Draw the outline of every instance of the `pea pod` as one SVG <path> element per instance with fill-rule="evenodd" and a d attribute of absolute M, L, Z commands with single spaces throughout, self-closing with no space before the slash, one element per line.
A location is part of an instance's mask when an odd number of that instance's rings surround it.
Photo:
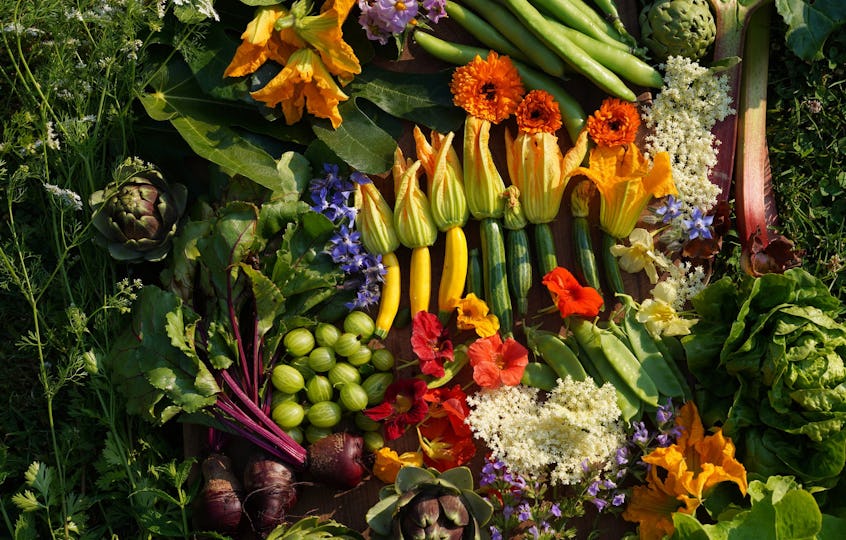
<path fill-rule="evenodd" d="M 551 332 L 525 327 L 528 346 L 550 366 L 562 380 L 568 376 L 581 382 L 587 379 L 588 375 L 577 356 L 558 335 Z"/>
<path fill-rule="evenodd" d="M 660 393 L 670 397 L 681 397 L 684 393 L 682 386 L 658 347 L 655 340 L 644 325 L 636 319 L 636 313 L 630 297 L 623 297 L 626 306 L 622 323 L 622 328 L 627 337 L 630 348 L 643 368 L 652 380 Z"/>
<path fill-rule="evenodd" d="M 693 400 L 693 394 L 687 379 L 678 364 L 684 362 L 684 351 L 680 341 L 675 337 L 669 336 L 665 336 L 661 339 L 656 341 L 656 345 L 661 352 L 670 368 L 674 373 L 681 385 L 684 393 L 684 400 Z"/>
<path fill-rule="evenodd" d="M 521 380 L 521 384 L 546 391 L 550 391 L 557 386 L 558 375 L 549 365 L 543 362 L 529 362 L 526 366 Z"/>
<path fill-rule="evenodd" d="M 657 406 L 659 401 L 659 392 L 654 383 L 625 343 L 608 330 L 600 328 L 591 322 L 583 319 L 576 319 L 571 326 L 574 335 L 605 379 L 615 384 L 619 391 L 628 390 L 647 405 Z M 604 372 L 610 366 L 614 374 L 609 376 Z M 619 382 L 621 386 L 615 383 L 615 379 Z"/>
<path fill-rule="evenodd" d="M 469 361 L 469 357 L 467 353 L 467 347 L 462 345 L 455 348 L 453 361 L 444 363 L 444 376 L 427 381 L 428 388 L 432 389 L 444 386 L 452 380 L 464 367 Z"/>

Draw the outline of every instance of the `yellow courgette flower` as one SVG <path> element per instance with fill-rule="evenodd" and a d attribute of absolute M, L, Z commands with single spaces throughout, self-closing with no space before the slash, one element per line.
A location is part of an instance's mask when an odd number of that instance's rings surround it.
<path fill-rule="evenodd" d="M 422 163 L 418 160 L 414 162 L 402 173 L 395 193 L 396 197 L 394 211 L 394 227 L 401 243 L 408 248 L 431 246 L 436 240 L 438 231 L 434 223 L 429 201 L 424 191 L 420 188 L 418 173 Z"/>
<path fill-rule="evenodd" d="M 672 194 L 676 195 L 677 191 L 673 181 L 669 154 L 662 152 L 655 155 L 653 163 L 643 155 L 634 143 L 615 147 L 597 146 L 590 151 L 589 168 L 577 167 L 571 174 L 581 174 L 593 181 L 600 193 L 600 227 L 608 234 L 616 238 L 626 238 L 636 226 L 641 214 L 652 197 L 661 197 Z"/>
<path fill-rule="evenodd" d="M 495 314 L 490 313 L 489 308 L 485 301 L 479 298 L 474 293 L 470 293 L 465 297 L 458 301 L 456 308 L 457 312 L 457 319 L 456 323 L 459 330 L 468 330 L 473 329 L 479 337 L 484 338 L 495 335 L 499 329 L 499 322 Z"/>
<path fill-rule="evenodd" d="M 508 170 L 511 181 L 520 191 L 520 198 L 526 219 L 533 224 L 552 222 L 558 214 L 561 200 L 569 179 L 567 172 L 579 164 L 587 150 L 587 138 L 585 134 L 571 151 L 575 154 L 566 162 L 555 133 L 562 125 L 559 107 L 550 94 L 542 90 L 533 90 L 526 95 L 516 110 L 518 133 L 515 139 L 509 130 L 505 129 L 505 144 Z M 581 156 L 575 156 L 580 151 Z"/>
<path fill-rule="evenodd" d="M 335 82 L 318 55 L 310 49 L 299 49 L 290 56 L 284 69 L 261 89 L 250 94 L 253 98 L 264 103 L 270 108 L 278 104 L 282 106 L 283 113 L 288 124 L 294 124 L 302 118 L 304 106 L 314 116 L 329 119 L 335 129 L 343 122 L 337 104 L 349 98 Z"/>
<path fill-rule="evenodd" d="M 242 41 L 229 65 L 224 72 L 224 77 L 238 77 L 247 75 L 254 72 L 268 60 L 272 60 L 283 65 L 287 63 L 289 55 L 301 47 L 284 42 L 279 32 L 275 31 L 274 25 L 278 19 L 288 15 L 287 9 L 281 5 L 273 5 L 257 8 L 255 18 L 249 22 L 241 37 Z"/>
<path fill-rule="evenodd" d="M 470 217 L 465 194 L 461 162 L 453 146 L 454 133 L 441 134 L 434 130 L 430 132 L 431 144 L 425 137 L 419 127 L 415 125 L 413 131 L 417 155 L 427 176 L 428 196 L 434 221 L 439 230 L 445 231 L 454 226 L 463 226 Z"/>
<path fill-rule="evenodd" d="M 505 189 L 505 184 L 495 165 L 489 146 L 491 124 L 497 124 L 512 115 L 521 101 L 524 89 L 517 70 L 509 58 L 490 51 L 485 60 L 478 56 L 471 62 L 455 70 L 450 85 L 454 103 L 463 108 L 468 114 L 465 121 L 463 148 L 464 153 L 463 172 L 466 198 L 470 212 L 476 219 L 503 217 L 504 201 L 500 196 Z"/>
<path fill-rule="evenodd" d="M 742 464 L 735 459 L 735 447 L 730 439 L 724 437 L 719 427 L 706 435 L 696 405 L 689 400 L 681 408 L 675 422 L 681 434 L 676 442 L 666 447 L 658 447 L 641 459 L 651 465 L 647 479 L 647 485 L 635 487 L 623 516 L 627 521 L 639 522 L 640 539 L 658 540 L 673 533 L 672 513 L 677 512 L 692 514 L 715 486 L 722 482 L 734 482 L 744 496 L 748 487 L 746 471 Z"/>
<path fill-rule="evenodd" d="M 301 119 L 304 107 L 314 116 L 329 119 L 335 129 L 342 121 L 337 105 L 348 98 L 333 78 L 337 76 L 341 84 L 346 84 L 362 70 L 352 48 L 343 40 L 341 26 L 356 0 L 326 0 L 319 15 L 308 15 L 312 3 L 302 0 L 292 3 L 290 11 L 280 4 L 260 7 L 242 35 L 242 42 L 224 73 L 224 77 L 240 77 L 254 72 L 269 59 L 285 67 L 263 88 L 250 94 L 253 98 L 271 107 L 281 104 L 286 121 L 290 125 Z"/>
<path fill-rule="evenodd" d="M 369 253 L 385 255 L 393 252 L 398 248 L 400 243 L 394 227 L 393 218 L 393 211 L 379 190 L 371 181 L 367 183 L 357 183 L 354 203 L 358 213 L 356 217 L 356 228 L 360 231 L 362 242 Z"/>
<path fill-rule="evenodd" d="M 341 28 L 356 0 L 327 0 L 323 5 L 319 15 L 307 15 L 308 10 L 311 3 L 305 0 L 299 0 L 292 5 L 291 10 L 293 17 L 293 31 L 296 36 L 318 51 L 322 60 L 329 72 L 337 76 L 342 85 L 349 83 L 355 75 L 361 72 L 361 66 L 351 46 L 344 41 Z M 288 39 L 293 42 L 297 41 L 283 30 L 282 39 Z"/>

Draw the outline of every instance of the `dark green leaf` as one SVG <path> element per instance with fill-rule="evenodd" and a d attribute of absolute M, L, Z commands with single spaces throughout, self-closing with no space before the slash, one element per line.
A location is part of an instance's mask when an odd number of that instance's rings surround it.
<path fill-rule="evenodd" d="M 778 12 L 788 26 L 786 37 L 788 45 L 794 53 L 805 61 L 818 60 L 823 58 L 823 46 L 830 35 L 846 23 L 846 4 L 841 0 L 817 0 L 809 2 L 802 0 L 776 0 L 775 4 Z"/>
<path fill-rule="evenodd" d="M 338 106 L 344 121 L 337 129 L 333 129 L 328 121 L 314 121 L 313 128 L 315 135 L 322 141 L 336 154 L 353 168 L 364 173 L 380 174 L 389 170 L 393 163 L 394 152 L 397 146 L 395 139 L 374 123 L 371 119 L 361 112 L 355 103 L 355 99 L 351 99 Z"/>

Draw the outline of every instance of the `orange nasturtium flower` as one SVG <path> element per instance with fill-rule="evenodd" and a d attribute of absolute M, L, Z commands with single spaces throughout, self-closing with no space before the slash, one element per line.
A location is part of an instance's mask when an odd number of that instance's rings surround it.
<path fill-rule="evenodd" d="M 386 446 L 379 449 L 375 452 L 375 462 L 373 468 L 373 474 L 381 481 L 388 484 L 394 483 L 398 474 L 400 469 L 405 466 L 412 466 L 421 467 L 423 464 L 423 455 L 419 452 L 406 452 L 399 454 L 394 450 Z"/>
<path fill-rule="evenodd" d="M 597 145 L 613 147 L 633 143 L 641 123 L 640 117 L 636 105 L 610 96 L 604 100 L 599 109 L 587 119 L 587 129 L 591 138 Z"/>
<path fill-rule="evenodd" d="M 465 121 L 463 147 L 463 172 L 465 192 L 468 208 L 475 219 L 491 218 L 502 218 L 505 200 L 500 196 L 505 190 L 505 184 L 495 165 L 489 146 L 491 124 L 497 124 L 514 113 L 522 98 L 524 90 L 518 71 L 509 58 L 490 51 L 484 61 L 478 54 L 473 61 L 455 70 L 450 85 L 454 103 L 463 108 L 468 114 Z"/>
<path fill-rule="evenodd" d="M 242 42 L 224 73 L 225 77 L 240 77 L 254 72 L 269 59 L 285 66 L 263 89 L 250 93 L 253 98 L 271 107 L 281 103 L 287 124 L 293 124 L 301 119 L 304 107 L 315 116 L 329 119 L 336 129 L 342 120 L 337 105 L 348 98 L 332 77 L 337 77 L 341 84 L 347 84 L 362 68 L 351 47 L 343 41 L 341 26 L 356 0 L 326 0 L 319 15 L 309 15 L 311 3 L 304 0 L 297 0 L 288 11 L 282 4 L 260 7 L 242 35 Z"/>
<path fill-rule="evenodd" d="M 510 336 L 504 343 L 498 333 L 489 337 L 477 339 L 468 349 L 468 354 L 473 371 L 473 379 L 481 388 L 496 388 L 503 385 L 512 386 L 519 384 L 528 361 L 528 350 Z"/>
<path fill-rule="evenodd" d="M 479 298 L 474 293 L 470 293 L 459 301 L 456 307 L 457 313 L 457 319 L 456 323 L 459 330 L 468 330 L 473 329 L 479 337 L 489 337 L 495 335 L 499 329 L 499 322 L 495 314 L 490 313 L 489 308 L 485 301 Z"/>
<path fill-rule="evenodd" d="M 596 317 L 604 302 L 602 297 L 598 291 L 592 287 L 582 286 L 574 276 L 566 269 L 562 267 L 557 267 L 543 277 L 542 282 L 549 290 L 562 318 L 574 315 L 590 318 Z"/>
<path fill-rule="evenodd" d="M 673 533 L 672 513 L 677 512 L 692 514 L 716 485 L 722 482 L 734 482 L 745 496 L 748 486 L 745 468 L 735 458 L 735 447 L 731 440 L 725 437 L 719 427 L 706 435 L 695 404 L 690 400 L 682 406 L 676 419 L 676 425 L 680 428 L 681 434 L 676 442 L 670 446 L 658 448 L 643 457 L 643 461 L 651 465 L 646 485 L 634 487 L 629 503 L 623 515 L 626 520 L 639 523 L 640 538 L 647 540 L 658 540 Z"/>
<path fill-rule="evenodd" d="M 589 168 L 579 167 L 572 171 L 572 175 L 581 174 L 589 178 L 596 186 L 600 194 L 600 228 L 608 234 L 618 239 L 627 237 L 635 227 L 644 209 L 651 199 L 677 193 L 673 180 L 669 154 L 662 152 L 656 153 L 653 163 L 633 144 L 612 147 L 598 145 L 590 151 Z"/>

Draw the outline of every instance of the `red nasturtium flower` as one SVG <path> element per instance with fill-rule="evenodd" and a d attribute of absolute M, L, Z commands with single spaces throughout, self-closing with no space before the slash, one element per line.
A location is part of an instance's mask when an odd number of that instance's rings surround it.
<path fill-rule="evenodd" d="M 441 388 L 430 390 L 424 398 L 429 404 L 429 417 L 417 427 L 418 436 L 425 464 L 442 471 L 465 464 L 475 455 L 476 448 L 469 425 L 464 422 L 470 411 L 466 401 L 466 395 L 459 384 L 449 388 Z"/>
<path fill-rule="evenodd" d="M 444 374 L 444 362 L 452 361 L 454 357 L 453 344 L 448 338 L 447 331 L 435 315 L 427 311 L 419 311 L 414 317 L 412 329 L 411 341 L 412 349 L 419 360 L 420 369 L 423 374 L 441 378 Z"/>
<path fill-rule="evenodd" d="M 577 315 L 589 318 L 597 316 L 604 300 L 595 288 L 582 286 L 574 276 L 566 269 L 562 267 L 557 267 L 543 277 L 542 282 L 550 292 L 562 318 L 572 315 Z"/>
<path fill-rule="evenodd" d="M 364 411 L 365 415 L 376 421 L 383 421 L 387 440 L 394 440 L 400 437 L 408 426 L 421 422 L 426 416 L 428 412 L 428 405 L 424 398 L 428 388 L 425 382 L 419 379 L 401 379 L 389 385 L 386 390 L 383 402 L 381 404 Z"/>
<path fill-rule="evenodd" d="M 498 333 L 486 338 L 477 339 L 468 349 L 468 354 L 473 371 L 473 379 L 482 388 L 495 388 L 503 385 L 514 386 L 519 384 L 528 361 L 528 350 L 514 339 L 509 337 L 504 342 Z"/>

